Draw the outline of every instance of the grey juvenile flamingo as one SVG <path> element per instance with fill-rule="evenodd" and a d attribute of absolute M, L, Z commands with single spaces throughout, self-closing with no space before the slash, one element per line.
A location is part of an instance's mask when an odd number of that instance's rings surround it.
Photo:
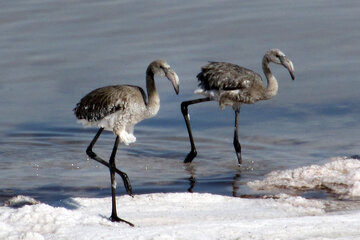
<path fill-rule="evenodd" d="M 179 94 L 179 80 L 177 74 L 172 70 L 167 62 L 163 60 L 154 60 L 148 67 L 146 71 L 146 76 L 147 100 L 144 90 L 138 86 L 126 85 L 116 85 L 99 88 L 94 90 L 83 97 L 73 110 L 79 122 L 86 126 L 95 126 L 100 128 L 88 147 L 86 152 L 89 157 L 108 167 L 110 171 L 112 196 L 112 213 L 110 217 L 110 221 L 123 222 L 133 226 L 133 224 L 118 217 L 116 207 L 116 189 L 115 172 L 122 177 L 127 193 L 132 196 L 132 189 L 127 174 L 117 169 L 115 163 L 115 157 L 119 141 L 127 145 L 136 141 L 133 130 L 135 124 L 145 119 L 155 116 L 159 110 L 160 106 L 160 99 L 155 87 L 154 75 L 166 76 L 171 82 L 176 93 Z M 98 138 L 104 129 L 115 132 L 116 138 L 109 161 L 107 162 L 94 153 L 92 149 Z"/>
<path fill-rule="evenodd" d="M 192 134 L 188 111 L 188 105 L 209 101 L 218 101 L 221 109 L 227 106 L 231 106 L 235 112 L 235 123 L 233 144 L 239 164 L 242 164 L 241 147 L 238 138 L 238 117 L 240 110 L 241 104 L 252 104 L 260 100 L 268 100 L 277 94 L 278 88 L 277 80 L 270 70 L 269 65 L 270 62 L 283 65 L 289 72 L 293 81 L 295 77 L 293 63 L 287 58 L 283 52 L 278 49 L 271 49 L 265 53 L 262 62 L 262 68 L 267 80 L 267 86 L 263 85 L 261 76 L 253 71 L 234 64 L 223 62 L 212 62 L 202 67 L 201 71 L 197 76 L 199 83 L 199 88 L 194 92 L 207 97 L 188 101 L 181 102 L 181 110 L 185 120 L 189 136 L 191 146 L 191 150 L 186 157 L 184 162 L 190 162 L 196 157 L 197 153 Z"/>

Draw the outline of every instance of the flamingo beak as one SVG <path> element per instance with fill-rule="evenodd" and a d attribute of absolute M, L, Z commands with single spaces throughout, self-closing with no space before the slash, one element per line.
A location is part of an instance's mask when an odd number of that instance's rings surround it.
<path fill-rule="evenodd" d="M 288 70 L 291 76 L 292 80 L 295 80 L 294 70 L 290 68 L 288 68 Z"/>
<path fill-rule="evenodd" d="M 172 84 L 177 95 L 178 93 L 179 95 L 179 79 L 177 74 L 171 69 L 167 69 L 165 72 L 166 77 L 167 77 Z"/>
<path fill-rule="evenodd" d="M 288 69 L 289 72 L 292 79 L 293 80 L 295 80 L 294 69 L 294 67 L 292 61 L 287 58 L 287 57 L 284 56 L 280 58 L 281 63 L 284 67 Z"/>

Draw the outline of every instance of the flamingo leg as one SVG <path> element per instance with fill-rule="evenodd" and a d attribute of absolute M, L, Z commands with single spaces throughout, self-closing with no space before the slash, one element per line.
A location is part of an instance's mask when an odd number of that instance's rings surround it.
<path fill-rule="evenodd" d="M 239 166 L 242 162 L 241 150 L 241 146 L 238 139 L 238 121 L 240 109 L 235 109 L 235 118 L 234 135 L 233 143 L 235 150 L 238 161 Z"/>
<path fill-rule="evenodd" d="M 104 129 L 105 128 L 100 128 L 99 130 L 92 141 L 91 142 L 86 151 L 87 155 L 94 160 L 106 166 L 110 169 L 110 164 L 101 158 L 95 153 L 94 153 L 92 149 L 100 135 Z M 124 183 L 125 188 L 127 192 L 130 196 L 133 196 L 132 189 L 129 179 L 126 173 L 119 170 L 115 167 L 114 170 L 116 173 L 120 175 Z"/>
<path fill-rule="evenodd" d="M 190 163 L 196 157 L 197 153 L 192 133 L 189 116 L 188 110 L 188 106 L 190 105 L 208 101 L 212 100 L 208 97 L 205 98 L 203 98 L 187 101 L 185 101 L 181 103 L 181 111 L 185 120 L 189 136 L 190 143 L 191 145 L 191 149 L 184 161 L 184 163 Z"/>
<path fill-rule="evenodd" d="M 109 166 L 111 182 L 112 198 L 112 213 L 110 217 L 110 220 L 114 222 L 123 222 L 129 224 L 130 226 L 134 226 L 133 224 L 127 221 L 122 219 L 117 216 L 116 203 L 116 187 L 115 172 L 116 166 L 115 161 L 115 157 L 117 150 L 119 142 L 119 137 L 117 136 L 116 138 L 109 162 Z"/>

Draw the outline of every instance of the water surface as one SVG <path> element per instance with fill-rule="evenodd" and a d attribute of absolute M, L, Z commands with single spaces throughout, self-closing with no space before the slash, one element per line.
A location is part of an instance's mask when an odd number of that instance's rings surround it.
<path fill-rule="evenodd" d="M 84 128 L 77 124 L 72 109 L 82 96 L 95 88 L 112 84 L 133 84 L 145 87 L 145 69 L 153 59 L 165 58 L 180 76 L 180 96 L 175 95 L 167 80 L 156 79 L 162 105 L 158 115 L 137 125 L 135 131 L 137 142 L 130 146 L 119 146 L 116 165 L 130 176 L 135 194 L 154 192 L 205 192 L 237 196 L 262 194 L 249 189 L 245 184 L 249 181 L 262 178 L 267 172 L 322 162 L 331 157 L 359 155 L 360 117 L 359 99 L 360 51 L 360 3 L 356 1 L 254 1 L 247 3 L 235 1 L 208 1 L 200 0 L 185 2 L 157 1 L 54 1 L 29 0 L 25 1 L 1 1 L 0 6 L 0 180 L 0 201 L 17 194 L 26 194 L 48 202 L 56 202 L 68 197 L 110 196 L 108 170 L 86 157 L 85 150 L 97 130 Z M 280 66 L 270 66 L 279 81 L 279 93 L 272 100 L 242 107 L 240 115 L 239 137 L 243 148 L 244 165 L 238 168 L 232 144 L 234 114 L 231 109 L 220 110 L 215 102 L 198 104 L 190 107 L 191 120 L 199 155 L 190 166 L 181 163 L 189 150 L 187 133 L 180 110 L 180 102 L 195 98 L 193 91 L 197 85 L 195 77 L 201 66 L 210 60 L 237 63 L 261 73 L 261 59 L 266 50 L 274 47 L 282 49 L 295 64 L 296 81 L 291 81 L 288 72 Z M 102 135 L 95 148 L 97 153 L 107 159 L 112 149 L 114 135 L 108 131 Z M 303 193 L 309 197 L 332 198 L 331 193 Z M 125 193 L 119 180 L 118 194 Z"/>

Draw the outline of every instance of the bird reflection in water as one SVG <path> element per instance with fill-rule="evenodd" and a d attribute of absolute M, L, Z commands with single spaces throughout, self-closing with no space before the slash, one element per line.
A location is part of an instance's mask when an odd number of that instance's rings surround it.
<path fill-rule="evenodd" d="M 189 174 L 188 183 L 189 181 L 189 187 L 187 190 L 188 192 L 193 193 L 195 187 L 198 182 L 196 178 L 196 165 L 192 164 L 185 164 L 185 169 Z M 237 197 L 241 196 L 239 192 L 240 187 L 241 173 L 240 169 L 238 169 L 234 174 L 231 181 L 232 191 L 232 195 L 233 197 Z"/>

